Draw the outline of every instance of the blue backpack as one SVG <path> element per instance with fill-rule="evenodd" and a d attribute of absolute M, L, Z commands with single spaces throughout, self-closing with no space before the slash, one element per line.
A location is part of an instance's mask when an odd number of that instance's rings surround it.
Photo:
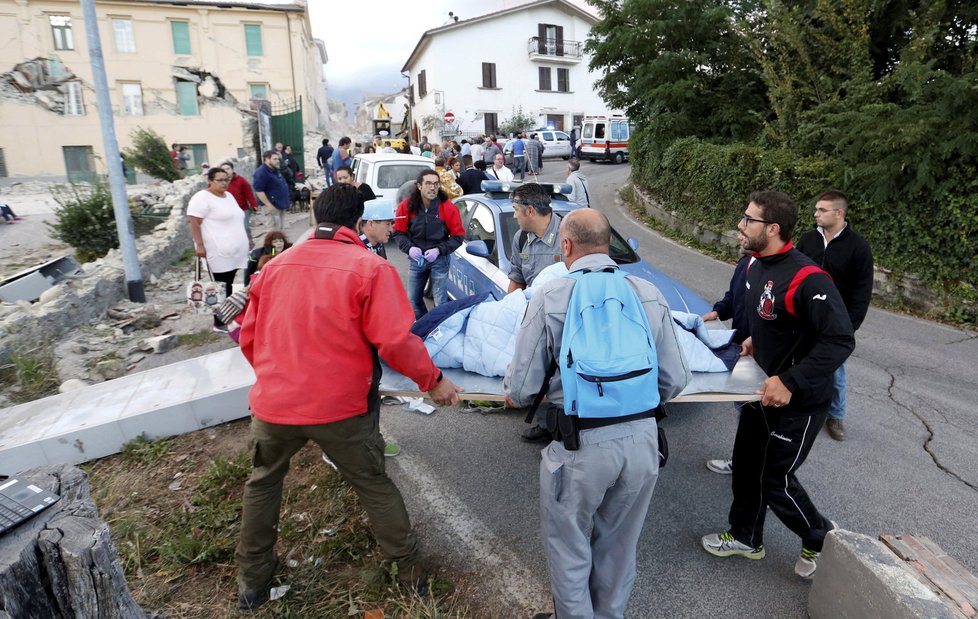
<path fill-rule="evenodd" d="M 583 418 L 611 418 L 631 415 L 655 409 L 659 404 L 657 354 L 646 314 L 636 293 L 626 279 L 626 274 L 615 267 L 600 271 L 576 271 L 565 276 L 575 280 L 564 323 L 559 360 L 565 415 Z"/>

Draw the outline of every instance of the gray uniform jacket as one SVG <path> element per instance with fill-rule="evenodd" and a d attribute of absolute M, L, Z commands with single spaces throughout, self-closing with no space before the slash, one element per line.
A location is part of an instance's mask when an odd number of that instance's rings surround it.
<path fill-rule="evenodd" d="M 556 214 L 552 214 L 550 222 L 542 238 L 533 233 L 526 233 L 526 241 L 522 247 L 520 243 L 521 230 L 517 230 L 513 237 L 511 256 L 511 269 L 509 273 L 509 279 L 519 284 L 530 286 L 541 271 L 561 260 L 561 250 L 559 238 L 559 227 L 561 219 Z"/>
<path fill-rule="evenodd" d="M 546 283 L 534 292 L 529 302 L 517 339 L 514 357 L 507 369 L 503 382 L 504 392 L 519 406 L 528 406 L 540 390 L 552 358 L 558 358 L 566 312 L 574 283 L 570 278 L 561 277 Z M 636 291 L 646 312 L 659 360 L 659 400 L 664 403 L 678 395 L 691 379 L 691 373 L 675 332 L 668 305 L 660 292 L 651 283 L 630 275 L 626 278 Z M 607 254 L 590 254 L 575 261 L 570 268 L 571 272 L 587 268 L 596 270 L 616 265 Z M 559 370 L 551 380 L 547 400 L 558 406 L 563 405 Z"/>
<path fill-rule="evenodd" d="M 574 171 L 568 175 L 566 182 L 572 186 L 572 191 L 568 198 L 569 201 L 580 204 L 590 206 L 589 199 L 589 191 L 586 177 L 579 171 Z"/>

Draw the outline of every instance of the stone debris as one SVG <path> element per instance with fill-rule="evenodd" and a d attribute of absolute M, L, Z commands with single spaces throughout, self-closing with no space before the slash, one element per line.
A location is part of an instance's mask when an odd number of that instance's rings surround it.
<path fill-rule="evenodd" d="M 124 365 L 122 361 L 118 359 L 107 359 L 96 363 L 95 370 L 103 377 L 108 380 L 122 376 L 124 372 Z"/>
<path fill-rule="evenodd" d="M 148 345 L 154 354 L 161 354 L 173 349 L 178 345 L 178 340 L 177 335 L 169 334 L 145 339 L 144 343 Z"/>
<path fill-rule="evenodd" d="M 59 387 L 59 393 L 65 393 L 78 390 L 88 386 L 88 383 L 82 380 L 78 379 L 70 379 L 63 382 Z"/>

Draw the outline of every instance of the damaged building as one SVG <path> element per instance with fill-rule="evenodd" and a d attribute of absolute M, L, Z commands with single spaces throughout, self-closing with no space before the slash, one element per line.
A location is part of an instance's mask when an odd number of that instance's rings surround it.
<path fill-rule="evenodd" d="M 187 146 L 192 168 L 228 157 L 252 152 L 256 107 L 260 101 L 269 101 L 274 106 L 302 102 L 302 129 L 322 130 L 328 119 L 323 68 L 327 60 L 324 42 L 314 38 L 304 0 L 149 0 L 96 1 L 96 11 L 117 137 L 121 148 L 130 146 L 130 132 L 137 127 L 152 129 L 168 142 Z M 106 172 L 84 21 L 80 4 L 74 0 L 0 0 L 0 176 L 65 176 L 82 179 Z"/>

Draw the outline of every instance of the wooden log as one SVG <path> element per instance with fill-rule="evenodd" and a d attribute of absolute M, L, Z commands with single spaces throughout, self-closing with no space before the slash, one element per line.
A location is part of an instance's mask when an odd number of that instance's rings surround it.
<path fill-rule="evenodd" d="M 141 609 L 132 596 L 124 577 L 121 564 L 111 539 L 107 524 L 99 518 L 96 507 L 90 496 L 87 475 L 78 468 L 67 465 L 37 467 L 17 474 L 17 479 L 25 479 L 62 497 L 56 503 L 0 537 L 0 619 L 43 618 L 143 619 L 156 616 Z"/>

